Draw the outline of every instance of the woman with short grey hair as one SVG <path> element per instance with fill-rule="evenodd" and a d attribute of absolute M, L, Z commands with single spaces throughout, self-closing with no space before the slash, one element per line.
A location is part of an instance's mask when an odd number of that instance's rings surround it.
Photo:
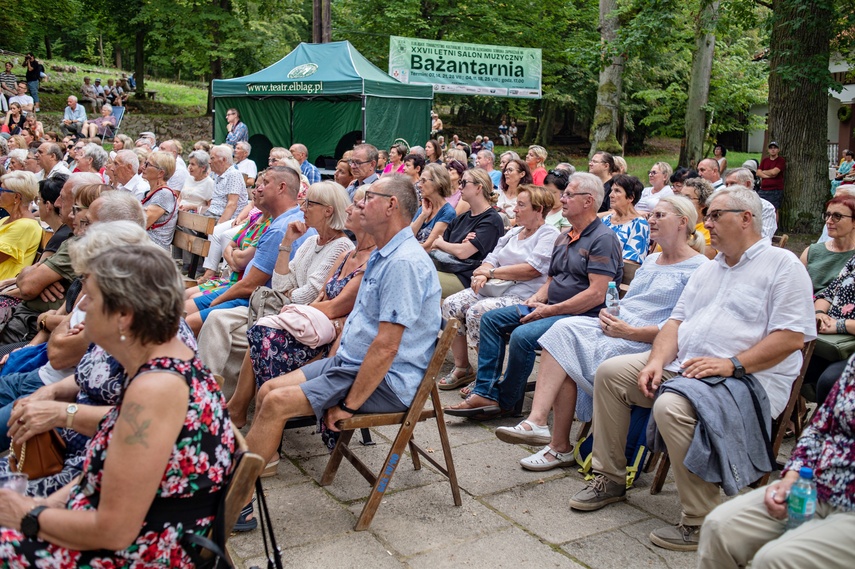
<path fill-rule="evenodd" d="M 108 158 L 106 151 L 100 146 L 94 143 L 88 143 L 83 148 L 82 152 L 79 157 L 77 163 L 78 171 L 95 173 L 101 175 L 103 180 L 103 170 L 106 165 Z"/>
<path fill-rule="evenodd" d="M 189 175 L 185 180 L 184 186 L 180 190 L 179 210 L 203 213 L 210 203 L 215 187 L 213 180 L 209 175 L 210 154 L 202 150 L 196 150 L 190 153 L 187 164 Z"/>

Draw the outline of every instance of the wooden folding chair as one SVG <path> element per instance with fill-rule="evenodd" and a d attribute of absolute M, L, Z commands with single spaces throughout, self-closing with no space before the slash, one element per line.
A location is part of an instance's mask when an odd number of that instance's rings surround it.
<path fill-rule="evenodd" d="M 235 453 L 236 467 L 226 489 L 225 508 L 223 526 L 225 530 L 224 535 L 223 552 L 228 556 L 226 545 L 233 528 L 237 521 L 243 508 L 250 503 L 255 487 L 255 483 L 265 466 L 265 462 L 260 455 L 250 452 L 247 443 L 237 427 L 231 422 L 231 427 L 235 437 Z M 207 549 L 201 549 L 199 555 L 204 562 L 213 559 L 213 552 Z"/>
<path fill-rule="evenodd" d="M 772 246 L 781 248 L 785 247 L 788 241 L 788 234 L 784 234 L 780 235 L 776 235 L 771 238 Z"/>
<path fill-rule="evenodd" d="M 772 427 L 770 435 L 773 454 L 777 456 L 785 434 L 788 423 L 798 408 L 797 404 L 800 396 L 801 387 L 814 349 L 815 339 L 804 344 L 801 350 L 803 357 L 803 363 L 798 376 L 792 384 L 790 396 L 787 405 L 780 415 L 772 421 Z M 661 456 L 655 477 L 650 489 L 650 494 L 657 494 L 661 491 L 670 468 L 670 459 L 666 449 Z M 754 489 L 767 484 L 771 473 L 766 473 L 762 478 L 751 484 Z"/>
<path fill-rule="evenodd" d="M 409 445 L 415 471 L 421 468 L 420 455 L 442 473 L 449 481 L 455 506 L 462 506 L 461 498 L 436 380 L 438 374 L 457 331 L 459 323 L 453 319 L 448 321 L 442 335 L 436 344 L 435 351 L 409 410 L 401 413 L 359 414 L 337 423 L 337 427 L 341 429 L 341 434 L 323 474 L 320 484 L 326 486 L 332 483 L 343 458 L 347 459 L 354 467 L 372 486 L 372 490 L 355 526 L 356 531 L 366 530 L 370 525 L 407 445 Z M 376 476 L 370 470 L 352 451 L 348 445 L 355 430 L 396 424 L 401 426 L 384 463 Z M 436 421 L 445 462 L 445 468 L 413 441 L 413 432 L 417 423 L 432 418 Z M 424 408 L 429 395 L 433 408 Z"/>

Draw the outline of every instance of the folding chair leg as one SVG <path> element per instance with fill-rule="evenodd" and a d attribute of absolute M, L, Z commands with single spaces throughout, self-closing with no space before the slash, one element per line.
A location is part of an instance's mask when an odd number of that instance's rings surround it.
<path fill-rule="evenodd" d="M 670 458 L 667 452 L 663 452 L 659 464 L 657 471 L 650 489 L 650 493 L 654 495 L 660 493 L 664 485 L 670 466 Z"/>
<path fill-rule="evenodd" d="M 321 479 L 320 486 L 326 486 L 332 483 L 335 477 L 344 455 L 342 448 L 348 445 L 353 435 L 353 430 L 342 432 L 338 441 L 331 455 Z"/>
<path fill-rule="evenodd" d="M 362 438 L 360 442 L 364 446 L 373 446 L 376 444 L 373 440 L 369 429 L 367 428 L 361 428 L 361 436 Z"/>
<path fill-rule="evenodd" d="M 393 442 L 389 453 L 379 474 L 355 527 L 355 531 L 362 531 L 369 527 L 381 502 L 390 481 L 399 463 L 404 450 L 410 442 L 416 423 L 404 424 Z M 333 455 L 330 460 L 331 465 L 335 459 Z"/>
<path fill-rule="evenodd" d="M 450 484 L 455 506 L 461 506 L 462 502 L 457 478 L 452 456 L 451 448 L 439 394 L 436 384 L 432 386 L 431 396 L 432 404 L 436 412 L 436 420 L 446 467 L 448 480 Z"/>
<path fill-rule="evenodd" d="M 414 437 L 412 437 L 408 443 L 409 447 L 414 470 L 421 470 L 421 461 L 417 446 L 414 441 Z"/>

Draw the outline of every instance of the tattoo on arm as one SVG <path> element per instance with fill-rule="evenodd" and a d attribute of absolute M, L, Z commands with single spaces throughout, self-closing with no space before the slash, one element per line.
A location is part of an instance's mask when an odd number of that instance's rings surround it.
<path fill-rule="evenodd" d="M 139 416 L 144 407 L 136 403 L 129 403 L 123 409 L 121 415 L 133 430 L 133 433 L 125 438 L 125 442 L 129 445 L 139 444 L 148 449 L 146 432 L 151 422 L 150 418 L 140 423 Z"/>

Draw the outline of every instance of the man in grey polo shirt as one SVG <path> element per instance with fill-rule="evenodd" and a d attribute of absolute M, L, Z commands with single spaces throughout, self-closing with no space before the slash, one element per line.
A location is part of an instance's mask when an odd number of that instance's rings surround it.
<path fill-rule="evenodd" d="M 268 381 L 258 390 L 256 416 L 247 437 L 249 448 L 268 460 L 274 459 L 284 426 L 289 418 L 313 414 L 319 418 L 323 417 L 328 428 L 337 430 L 335 423 L 356 413 L 397 412 L 406 410 L 412 402 L 432 355 L 440 323 L 439 305 L 441 290 L 436 272 L 428 256 L 416 240 L 409 225 L 418 205 L 412 182 L 402 174 L 380 178 L 365 193 L 365 198 L 357 204 L 362 227 L 376 242 L 377 250 L 370 256 L 354 307 L 342 331 L 341 344 L 335 356 L 309 364 L 298 370 Z"/>
<path fill-rule="evenodd" d="M 487 419 L 509 413 L 524 395 L 524 386 L 533 368 L 538 339 L 558 320 L 573 315 L 596 316 L 603 307 L 609 281 L 621 282 L 623 272 L 621 245 L 615 233 L 601 222 L 596 214 L 604 198 L 604 186 L 597 176 L 587 173 L 577 173 L 572 176 L 561 198 L 563 215 L 571 222 L 573 229 L 556 240 L 546 283 L 523 304 L 491 310 L 482 316 L 476 383 L 471 395 L 463 402 L 445 410 L 450 415 Z M 509 334 L 508 363 L 502 378 L 502 369 L 505 353 L 505 339 Z"/>

